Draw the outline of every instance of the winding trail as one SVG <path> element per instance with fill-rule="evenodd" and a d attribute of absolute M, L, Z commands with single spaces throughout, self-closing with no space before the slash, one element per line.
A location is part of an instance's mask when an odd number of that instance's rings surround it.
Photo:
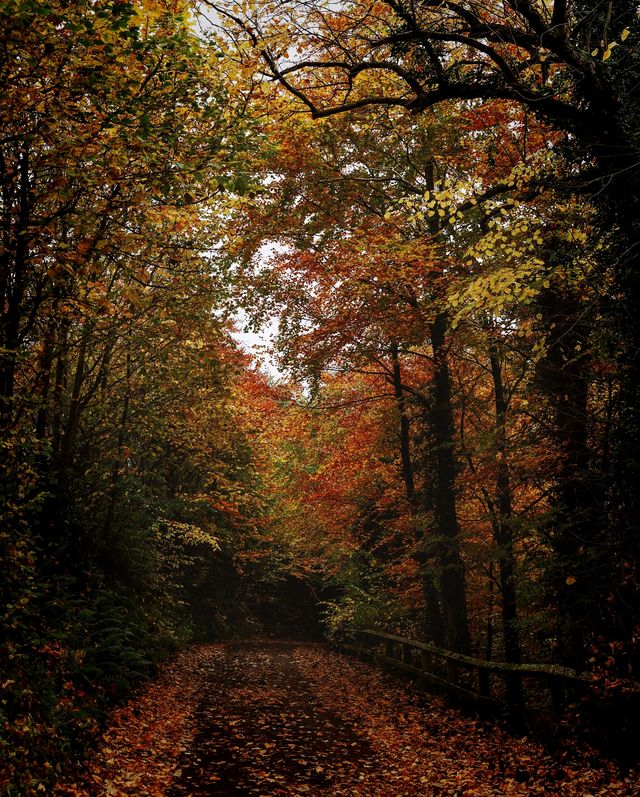
<path fill-rule="evenodd" d="M 196 713 L 198 731 L 189 752 L 183 756 L 178 778 L 171 792 L 172 796 L 206 797 L 212 795 L 354 794 L 364 773 L 376 769 L 377 757 L 367 737 L 358 728 L 358 718 L 327 704 L 315 682 L 324 679 L 318 647 L 274 643 L 229 645 L 218 652 L 205 676 L 202 695 Z"/>
<path fill-rule="evenodd" d="M 333 652 L 328 646 L 289 642 L 237 642 L 198 646 L 177 656 L 134 700 L 116 711 L 86 769 L 83 781 L 62 784 L 54 797 L 292 797 L 532 797 L 639 797 L 640 778 L 637 772 L 621 772 L 615 764 L 573 744 L 553 754 L 531 739 L 513 739 L 495 722 L 480 721 L 448 705 L 445 700 L 407 686 L 377 668 Z"/>
<path fill-rule="evenodd" d="M 555 758 L 528 740 L 514 740 L 493 723 L 481 723 L 448 706 L 444 700 L 402 686 L 397 680 L 375 668 L 337 654 L 323 645 L 276 643 L 231 643 L 214 648 L 201 676 L 200 695 L 194 718 L 197 730 L 188 749 L 181 756 L 168 797 L 212 797 L 243 794 L 248 797 L 345 795 L 363 797 L 417 797 L 421 795 L 477 796 L 518 795 L 594 795 L 639 794 L 633 782 L 616 781 L 607 767 L 593 767 Z"/>

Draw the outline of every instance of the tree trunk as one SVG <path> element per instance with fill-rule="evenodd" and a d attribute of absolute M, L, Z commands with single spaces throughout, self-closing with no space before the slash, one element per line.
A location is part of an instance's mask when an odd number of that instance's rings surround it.
<path fill-rule="evenodd" d="M 29 158 L 29 153 L 26 147 L 21 150 L 18 166 L 18 184 L 17 188 L 18 210 L 14 225 L 10 217 L 4 221 L 8 228 L 5 232 L 5 242 L 1 265 L 0 280 L 0 311 L 1 315 L 0 334 L 0 435 L 6 434 L 13 427 L 15 376 L 18 349 L 20 342 L 20 328 L 25 290 L 25 282 L 28 258 L 28 238 L 27 234 L 31 207 L 31 184 Z M 11 202 L 10 191 L 7 199 Z M 3 173 L 4 179 L 8 179 Z"/>
<path fill-rule="evenodd" d="M 603 541 L 610 551 L 606 569 L 610 580 L 608 592 L 601 597 L 602 627 L 596 630 L 609 642 L 622 643 L 619 674 L 628 675 L 630 663 L 634 677 L 640 677 L 640 646 L 637 632 L 639 620 L 638 611 L 640 604 L 640 491 L 640 401 L 639 397 L 640 373 L 640 178 L 637 151 L 634 168 L 627 184 L 613 187 L 609 213 L 605 207 L 604 216 L 617 232 L 617 249 L 609 255 L 615 266 L 616 292 L 618 296 L 617 329 L 620 342 L 618 355 L 617 372 L 620 381 L 616 404 L 618 411 L 612 422 L 610 455 L 613 490 L 610 503 L 611 517 L 608 538 Z M 637 131 L 637 123 L 632 128 Z"/>
<path fill-rule="evenodd" d="M 43 342 L 43 348 L 39 364 L 37 382 L 37 390 L 39 394 L 35 425 L 35 435 L 38 440 L 44 441 L 47 436 L 49 420 L 49 404 L 51 380 L 55 349 L 55 322 L 49 324 Z"/>
<path fill-rule="evenodd" d="M 125 392 L 121 416 L 119 421 L 115 454 L 110 476 L 110 485 L 108 505 L 103 525 L 103 536 L 104 542 L 109 548 L 118 496 L 120 491 L 121 471 L 121 459 L 127 433 L 130 407 L 130 389 L 132 370 L 130 347 L 127 343 Z"/>
<path fill-rule="evenodd" d="M 586 353 L 588 333 L 581 318 L 583 309 L 577 299 L 553 287 L 540 296 L 540 301 L 548 328 L 548 352 L 538 367 L 538 380 L 542 389 L 548 396 L 553 419 L 552 433 L 559 458 L 555 479 L 553 515 L 549 523 L 549 538 L 555 555 L 549 585 L 558 610 L 559 624 L 560 655 L 564 663 L 577 668 L 585 667 L 587 656 L 587 635 L 598 625 L 599 603 L 604 600 L 611 574 L 601 557 L 609 555 L 597 537 L 598 498 L 591 482 L 590 457 L 588 438 L 589 357 Z"/>
<path fill-rule="evenodd" d="M 466 595 L 465 573 L 460 550 L 460 531 L 457 518 L 455 489 L 456 465 L 454 453 L 454 425 L 451 394 L 451 386 L 446 344 L 447 312 L 439 312 L 431 326 L 431 337 L 434 361 L 434 403 L 431 420 L 436 452 L 435 530 L 439 575 L 447 644 L 453 650 L 467 654 L 470 649 Z"/>
<path fill-rule="evenodd" d="M 502 620 L 505 657 L 507 662 L 519 664 L 521 660 L 518 621 L 513 531 L 513 512 L 507 448 L 506 419 L 508 407 L 503 385 L 501 364 L 497 346 L 494 341 L 489 348 L 489 354 L 494 390 L 496 421 L 496 484 L 498 515 L 495 530 L 495 539 L 498 550 L 498 561 L 500 576 L 500 588 L 502 596 Z M 521 679 L 517 673 L 512 673 L 507 680 L 507 700 L 513 705 L 518 707 L 522 706 L 522 692 Z"/>
<path fill-rule="evenodd" d="M 402 376 L 397 343 L 393 343 L 390 348 L 392 364 L 392 375 L 394 391 L 400 424 L 400 445 L 402 473 L 407 498 L 414 523 L 417 523 L 418 509 L 413 466 L 411 458 L 410 441 L 410 424 L 406 409 L 406 402 L 402 382 Z M 438 592 L 428 561 L 421 560 L 421 573 L 422 585 L 425 602 L 425 631 L 428 639 L 438 646 L 442 646 L 445 642 L 442 617 Z M 420 535 L 416 525 L 416 536 Z"/>
<path fill-rule="evenodd" d="M 486 661 L 492 661 L 493 655 L 494 619 L 493 621 L 494 607 L 494 562 L 490 560 L 489 567 L 488 580 L 489 596 L 488 607 L 489 611 L 486 626 L 486 634 L 485 657 Z"/>
<path fill-rule="evenodd" d="M 394 391 L 400 424 L 400 445 L 402 473 L 408 502 L 413 508 L 415 504 L 415 488 L 414 475 L 410 449 L 410 425 L 406 410 L 406 402 L 402 382 L 401 370 L 398 351 L 399 347 L 397 343 L 392 343 L 390 348 L 392 365 L 392 374 Z"/>
<path fill-rule="evenodd" d="M 70 467 L 73 455 L 75 442 L 80 423 L 81 411 L 81 393 L 85 378 L 87 349 L 89 334 L 89 326 L 87 322 L 81 333 L 79 348 L 66 423 L 60 449 L 59 471 L 62 476 L 66 474 Z"/>

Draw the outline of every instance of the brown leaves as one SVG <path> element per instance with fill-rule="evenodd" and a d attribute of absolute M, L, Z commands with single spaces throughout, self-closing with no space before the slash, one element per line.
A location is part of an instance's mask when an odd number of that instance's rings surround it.
<path fill-rule="evenodd" d="M 237 643 L 203 647 L 180 657 L 138 699 L 116 713 L 82 785 L 67 785 L 56 793 L 76 797 L 178 796 L 201 797 L 239 792 L 256 797 L 271 795 L 323 795 L 371 797 L 454 797 L 510 797 L 534 795 L 573 797 L 637 794 L 634 773 L 623 778 L 612 762 L 590 760 L 573 750 L 554 756 L 530 739 L 514 739 L 496 725 L 475 720 L 448 706 L 442 698 L 419 694 L 379 671 L 342 657 L 321 646 L 286 643 Z"/>
<path fill-rule="evenodd" d="M 211 656 L 211 648 L 198 648 L 181 655 L 165 668 L 158 679 L 146 687 L 141 694 L 113 714 L 109 727 L 102 737 L 102 743 L 91 759 L 82 782 L 60 784 L 55 794 L 74 797 L 164 797 L 175 776 L 180 776 L 175 766 L 179 756 L 186 750 L 194 731 L 191 715 L 201 681 L 201 670 Z"/>

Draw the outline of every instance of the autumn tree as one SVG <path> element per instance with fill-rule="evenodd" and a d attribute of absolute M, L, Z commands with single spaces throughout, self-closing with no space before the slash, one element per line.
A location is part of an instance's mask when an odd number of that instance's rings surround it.
<path fill-rule="evenodd" d="M 497 149 L 491 132 L 482 134 L 464 116 L 458 121 L 476 135 L 475 158 L 451 141 L 444 150 L 446 122 L 430 118 L 423 124 L 404 122 L 396 113 L 336 119 L 312 129 L 306 122 L 282 121 L 282 142 L 279 158 L 269 164 L 268 187 L 241 220 L 242 234 L 237 250 L 244 258 L 243 275 L 249 275 L 248 290 L 255 296 L 254 283 L 266 285 L 282 307 L 280 345 L 284 362 L 313 382 L 328 370 L 384 375 L 389 385 L 387 397 L 397 402 L 402 475 L 409 503 L 415 508 L 417 529 L 425 527 L 418 515 L 434 512 L 433 525 L 423 536 L 424 587 L 428 594 L 427 634 L 443 643 L 438 601 L 427 572 L 435 567 L 435 584 L 455 572 L 442 541 L 460 538 L 455 511 L 457 447 L 453 405 L 460 400 L 451 388 L 451 352 L 457 349 L 448 342 L 451 291 L 466 271 L 455 260 L 463 260 L 465 249 L 482 236 L 482 219 L 504 212 L 514 193 L 528 193 L 527 179 L 517 187 L 511 171 L 523 158 L 518 131 L 524 130 L 521 119 L 504 111 L 502 119 L 511 121 L 514 131 L 512 146 L 501 142 Z M 517 640 L 512 556 L 506 521 L 500 527 L 505 615 L 506 638 Z M 424 417 L 432 459 L 418 477 L 433 485 L 416 484 L 413 456 L 421 457 L 409 432 L 408 403 Z M 404 381 L 402 363 L 414 359 L 438 362 L 419 384 Z M 275 240 L 282 249 L 271 256 L 271 270 L 264 269 L 264 258 L 259 257 L 251 270 L 246 264 L 265 240 Z M 459 582 L 442 599 L 448 613 L 466 589 Z M 531 126 L 528 132 L 531 153 L 543 142 Z M 501 478 L 502 505 L 507 513 L 509 487 Z M 516 640 L 507 646 L 509 659 L 519 660 Z M 435 135 L 442 149 L 435 155 L 430 141 Z M 449 619 L 449 629 L 465 625 Z M 382 399 L 376 392 L 361 401 Z M 507 467 L 503 450 L 500 468 Z M 461 569 L 459 552 L 454 557 Z"/>
<path fill-rule="evenodd" d="M 401 108 L 415 114 L 456 105 L 463 111 L 490 113 L 502 102 L 544 122 L 559 158 L 552 170 L 541 165 L 537 181 L 571 195 L 589 197 L 599 214 L 591 233 L 602 269 L 610 269 L 612 298 L 604 310 L 618 336 L 613 345 L 621 379 L 617 398 L 619 409 L 612 419 L 609 538 L 625 538 L 626 555 L 611 558 L 626 595 L 608 603 L 620 621 L 637 587 L 636 513 L 630 479 L 636 480 L 639 422 L 634 397 L 638 376 L 639 329 L 636 324 L 639 295 L 635 254 L 637 249 L 638 141 L 633 120 L 637 115 L 638 51 L 633 45 L 638 23 L 633 3 L 602 5 L 555 3 L 548 9 L 525 1 L 499 6 L 413 4 L 392 1 L 368 5 L 352 4 L 326 9 L 313 2 L 275 11 L 266 4 L 243 15 L 220 4 L 214 7 L 236 23 L 236 36 L 251 43 L 270 74 L 317 119 L 373 107 Z M 295 40 L 299 56 L 293 59 L 282 45 L 284 40 Z M 623 637 L 631 641 L 634 622 L 627 619 Z M 579 611 L 568 608 L 567 623 L 579 622 Z M 601 546 L 593 540 L 589 545 L 594 552 Z"/>
<path fill-rule="evenodd" d="M 263 138 L 244 117 L 240 90 L 226 74 L 215 42 L 195 35 L 190 18 L 171 3 L 16 2 L 1 6 L 0 214 L 2 218 L 0 260 L 0 553 L 3 652 L 2 750 L 19 792 L 27 795 L 44 775 L 34 763 L 73 753 L 68 741 L 94 732 L 107 705 L 151 673 L 161 652 L 194 636 L 218 633 L 251 615 L 238 605 L 236 618 L 226 611 L 240 580 L 237 556 L 243 547 L 264 547 L 257 524 L 261 509 L 247 426 L 242 420 L 244 361 L 232 341 L 224 288 L 213 260 L 224 211 L 247 186 L 248 162 L 257 157 Z"/>

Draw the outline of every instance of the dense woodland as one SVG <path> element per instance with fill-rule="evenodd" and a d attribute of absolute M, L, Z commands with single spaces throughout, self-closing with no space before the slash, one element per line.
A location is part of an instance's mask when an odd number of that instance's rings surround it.
<path fill-rule="evenodd" d="M 330 637 L 349 627 L 378 628 L 492 660 L 558 662 L 592 676 L 594 699 L 623 698 L 640 678 L 640 516 L 637 486 L 640 467 L 640 20 L 633 0 L 374 1 L 217 3 L 162 0 L 3 0 L 0 4 L 0 669 L 0 785 L 8 795 L 29 795 L 81 755 L 113 706 L 150 675 L 161 658 L 194 640 L 285 634 Z M 240 316 L 251 331 L 278 328 L 266 369 L 237 343 Z"/>

